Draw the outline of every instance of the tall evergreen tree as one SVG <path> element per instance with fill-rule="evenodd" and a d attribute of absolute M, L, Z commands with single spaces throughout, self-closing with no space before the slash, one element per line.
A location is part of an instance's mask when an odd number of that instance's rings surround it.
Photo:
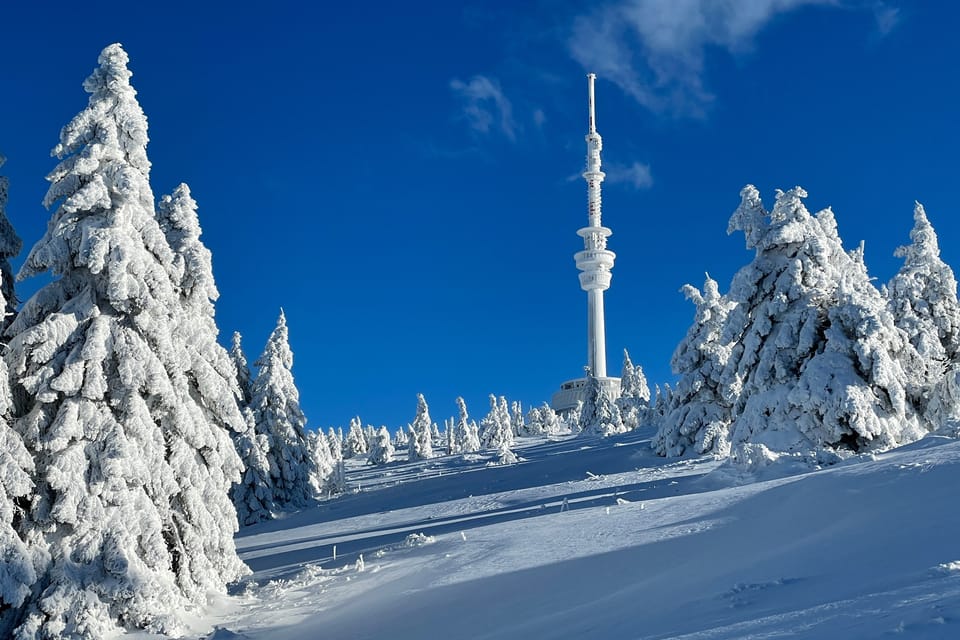
<path fill-rule="evenodd" d="M 36 564 L 43 565 L 43 550 L 39 548 L 29 549 L 14 525 L 23 519 L 22 503 L 33 488 L 32 474 L 34 470 L 33 461 L 19 433 L 11 427 L 12 402 L 7 364 L 0 358 L 0 549 L 4 550 L 0 568 L 0 637 L 8 637 L 20 608 L 37 578 Z M 8 258 L 19 252 L 20 242 L 5 215 L 9 180 L 4 176 L 0 176 L 0 308 L 11 314 L 13 310 L 13 280 Z M 4 318 L 1 324 L 4 328 L 12 318 Z M 0 154 L 0 167 L 6 159 Z"/>
<path fill-rule="evenodd" d="M 490 394 L 490 412 L 480 421 L 479 430 L 479 436 L 482 447 L 486 449 L 492 449 L 509 448 L 513 446 L 514 438 L 509 419 L 509 414 L 506 408 L 506 401 L 503 396 L 500 403 L 494 394 Z"/>
<path fill-rule="evenodd" d="M 384 465 L 392 462 L 395 453 L 393 445 L 391 441 L 389 432 L 385 426 L 381 426 L 379 430 L 376 431 L 375 436 L 371 441 L 370 450 L 368 457 L 368 464 L 377 465 Z"/>
<path fill-rule="evenodd" d="M 192 421 L 175 414 L 162 422 L 175 474 L 182 486 L 173 502 L 178 530 L 169 536 L 173 541 L 174 564 L 179 585 L 192 600 L 201 601 L 216 583 L 212 576 L 222 576 L 231 581 L 244 572 L 237 564 L 233 538 L 237 527 L 235 510 L 229 496 L 231 485 L 239 479 L 244 468 L 233 442 L 247 427 L 239 405 L 241 401 L 235 366 L 228 353 L 218 342 L 214 303 L 219 296 L 214 280 L 211 254 L 200 239 L 201 233 L 196 204 L 186 184 L 180 184 L 171 195 L 160 198 L 157 219 L 174 256 L 167 269 L 180 302 L 173 319 L 174 341 L 182 355 L 174 368 L 168 370 L 182 408 L 192 412 Z"/>
<path fill-rule="evenodd" d="M 237 381 L 240 389 L 243 407 L 249 406 L 251 400 L 252 378 L 247 359 L 243 351 L 241 334 L 235 330 L 232 336 L 231 348 L 229 353 L 237 372 Z"/>
<path fill-rule="evenodd" d="M 481 446 L 476 423 L 470 420 L 465 402 L 462 397 L 457 397 L 456 402 L 458 409 L 458 416 L 456 424 L 454 428 L 454 437 L 457 444 L 457 448 L 460 453 L 474 453 L 480 450 Z"/>
<path fill-rule="evenodd" d="M 726 395 L 732 406 L 732 444 L 753 443 L 781 451 L 820 451 L 824 449 L 877 450 L 915 439 L 922 434 L 913 406 L 908 401 L 906 388 L 919 360 L 915 350 L 896 327 L 882 297 L 868 278 L 861 256 L 844 252 L 832 211 L 826 209 L 812 217 L 802 203 L 806 193 L 800 188 L 778 193 L 775 208 L 766 215 L 755 187 L 744 188 L 741 205 L 731 218 L 730 231 L 742 230 L 749 246 L 757 251 L 753 262 L 736 273 L 728 296 L 735 305 L 727 317 L 722 342 L 733 345 L 723 374 Z"/>
<path fill-rule="evenodd" d="M 732 305 L 719 293 L 717 282 L 707 275 L 702 292 L 690 285 L 683 286 L 684 293 L 696 306 L 695 318 L 684 339 L 675 350 L 671 363 L 672 369 L 679 379 L 652 445 L 661 456 L 679 456 L 689 451 L 701 454 L 710 452 L 725 456 L 730 451 L 729 428 L 732 419 L 731 408 L 722 388 L 724 371 L 730 352 L 730 346 L 722 341 L 721 336 Z"/>
<path fill-rule="evenodd" d="M 905 334 L 922 359 L 923 371 L 914 379 L 911 389 L 912 400 L 920 407 L 928 426 L 936 427 L 949 419 L 956 419 L 960 410 L 960 396 L 954 391 L 958 386 L 955 381 L 960 373 L 960 304 L 957 297 L 957 283 L 952 269 L 941 259 L 937 235 L 920 203 L 916 203 L 914 213 L 914 226 L 910 234 L 911 244 L 898 248 L 895 255 L 904 259 L 903 264 L 886 289 L 888 303 L 896 324 Z M 949 379 L 944 378 L 949 371 Z"/>
<path fill-rule="evenodd" d="M 408 458 L 411 461 L 433 458 L 432 424 L 427 403 L 423 395 L 418 393 L 417 397 L 418 403 L 416 415 L 413 422 L 409 428 Z"/>
<path fill-rule="evenodd" d="M 173 335 L 181 325 L 182 300 L 170 274 L 175 257 L 156 219 L 150 186 L 146 120 L 130 85 L 127 55 L 118 44 L 103 50 L 98 67 L 83 85 L 90 95 L 88 107 L 65 126 L 53 154 L 61 161 L 48 177 L 51 184 L 44 203 L 56 208 L 44 236 L 32 249 L 18 277 L 22 278 L 46 272 L 55 278 L 32 297 L 8 329 L 11 340 L 7 359 L 16 382 L 16 426 L 36 464 L 36 485 L 22 529 L 48 546 L 50 556 L 18 631 L 19 637 L 103 637 L 120 625 L 176 634 L 181 613 L 190 602 L 204 602 L 208 591 L 221 591 L 245 569 L 234 552 L 231 534 L 237 525 L 232 507 L 224 508 L 221 496 L 238 476 L 239 462 L 226 434 L 185 390 L 201 368 Z M 220 406 L 227 401 L 214 393 L 205 397 Z"/>
<path fill-rule="evenodd" d="M 6 205 L 8 197 L 9 182 L 7 176 L 0 176 L 0 296 L 3 300 L 2 315 L 0 319 L 0 335 L 9 325 L 13 319 L 17 302 L 14 287 L 14 279 L 10 259 L 19 254 L 22 248 L 22 242 L 6 215 Z M 6 158 L 0 153 L 0 168 L 6 163 Z"/>
<path fill-rule="evenodd" d="M 273 503 L 278 509 L 299 508 L 307 505 L 315 498 L 310 480 L 316 471 L 305 429 L 306 419 L 299 405 L 299 393 L 292 374 L 293 355 L 289 345 L 288 331 L 285 315 L 281 309 L 276 327 L 269 337 L 262 355 L 255 363 L 258 373 L 251 390 L 251 405 L 258 433 L 268 438 Z"/>
<path fill-rule="evenodd" d="M 625 428 L 630 429 L 636 428 L 645 417 L 650 403 L 650 390 L 641 366 L 633 364 L 627 349 L 624 349 L 624 359 L 621 372 L 620 397 L 615 400 L 620 412 Z"/>
<path fill-rule="evenodd" d="M 622 421 L 619 409 L 616 404 L 603 389 L 599 380 L 588 368 L 583 403 L 578 418 L 578 424 L 580 432 L 585 435 L 596 435 L 607 436 L 623 432 L 625 428 Z"/>
<path fill-rule="evenodd" d="M 360 417 L 351 418 L 349 428 L 346 439 L 343 445 L 343 458 L 348 459 L 357 456 L 365 455 L 368 451 L 368 441 L 361 424 Z"/>

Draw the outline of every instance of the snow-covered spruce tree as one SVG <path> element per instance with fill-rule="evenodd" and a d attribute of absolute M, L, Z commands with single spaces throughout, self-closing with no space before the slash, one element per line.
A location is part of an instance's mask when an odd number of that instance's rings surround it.
<path fill-rule="evenodd" d="M 246 465 L 237 455 L 235 440 L 248 430 L 240 406 L 242 402 L 235 363 L 217 340 L 219 331 L 215 321 L 214 301 L 220 296 L 214 281 L 211 253 L 200 240 L 201 232 L 196 205 L 186 184 L 180 184 L 170 196 L 164 196 L 159 203 L 157 219 L 174 256 L 167 269 L 180 303 L 173 316 L 174 340 L 180 357 L 167 369 L 173 385 L 182 402 L 180 409 L 162 420 L 170 461 L 182 489 L 174 496 L 175 525 L 180 529 L 172 534 L 174 562 L 178 583 L 191 600 L 202 601 L 210 589 L 216 587 L 215 575 L 222 575 L 231 581 L 240 575 L 233 540 L 236 529 L 236 516 L 229 492 Z"/>
<path fill-rule="evenodd" d="M 730 452 L 729 428 L 732 418 L 731 407 L 721 388 L 725 368 L 732 347 L 720 339 L 732 304 L 720 295 L 717 282 L 707 275 L 702 292 L 690 285 L 685 285 L 682 290 L 696 306 L 695 318 L 684 339 L 675 350 L 671 363 L 673 372 L 679 377 L 672 399 L 673 403 L 666 411 L 652 445 L 660 456 L 679 456 L 689 452 L 699 454 L 710 453 L 725 456 Z"/>
<path fill-rule="evenodd" d="M 252 410 L 248 407 L 243 407 L 243 414 L 246 427 L 244 432 L 235 436 L 234 443 L 244 467 L 240 482 L 232 486 L 230 493 L 236 510 L 238 522 L 241 526 L 250 525 L 272 517 L 272 514 L 279 510 L 274 501 L 274 490 L 271 479 L 278 474 L 276 462 L 270 455 L 269 437 L 265 434 L 257 432 L 255 419 Z"/>
<path fill-rule="evenodd" d="M 528 411 L 525 420 L 525 434 L 532 436 L 540 435 L 546 432 L 544 424 L 544 417 L 540 407 L 531 407 Z"/>
<path fill-rule="evenodd" d="M 305 429 L 306 419 L 299 405 L 299 393 L 292 373 L 293 355 L 289 345 L 288 332 L 285 315 L 281 309 L 276 327 L 269 337 L 263 353 L 255 363 L 258 373 L 251 389 L 252 398 L 250 406 L 254 414 L 257 433 L 266 435 L 268 439 L 274 505 L 279 509 L 298 508 L 308 505 L 315 497 L 309 480 L 316 471 Z"/>
<path fill-rule="evenodd" d="M 512 420 L 508 402 L 505 396 L 500 396 L 498 400 L 498 411 L 499 419 L 504 429 L 510 432 L 511 438 L 516 435 L 516 430 Z"/>
<path fill-rule="evenodd" d="M 413 461 L 433 458 L 432 424 L 427 403 L 422 394 L 417 394 L 418 405 L 415 418 L 409 429 L 408 460 Z"/>
<path fill-rule="evenodd" d="M 9 637 L 22 605 L 37 577 L 37 569 L 42 567 L 46 559 L 41 548 L 29 549 L 14 527 L 23 517 L 23 504 L 33 487 L 32 474 L 35 467 L 19 433 L 11 427 L 12 402 L 8 370 L 5 362 L 0 359 L 0 547 L 3 551 L 3 558 L 0 562 L 0 637 Z M 0 309 L 12 315 L 14 303 L 13 281 L 9 258 L 19 253 L 20 243 L 5 214 L 8 189 L 8 179 L 0 175 Z M 13 317 L 7 316 L 0 323 L 4 328 Z M 6 159 L 0 154 L 0 167 Z"/>
<path fill-rule="evenodd" d="M 393 441 L 395 450 L 397 449 L 406 448 L 409 440 L 406 429 L 399 427 L 396 432 Z"/>
<path fill-rule="evenodd" d="M 237 381 L 240 389 L 243 407 L 249 406 L 251 399 L 252 378 L 247 359 L 243 351 L 241 341 L 242 341 L 241 334 L 235 330 L 232 336 L 231 348 L 229 354 L 234 363 L 237 373 Z"/>
<path fill-rule="evenodd" d="M 358 416 L 351 419 L 349 428 L 346 439 L 343 445 L 343 458 L 348 459 L 366 454 L 368 450 L 368 445 L 367 438 L 362 427 L 360 418 Z"/>
<path fill-rule="evenodd" d="M 175 258 L 156 219 L 149 181 L 146 120 L 130 85 L 126 53 L 116 44 L 101 52 L 99 66 L 83 85 L 90 95 L 88 107 L 64 127 L 53 153 L 61 161 L 48 177 L 51 184 L 44 204 L 56 207 L 43 238 L 32 249 L 18 277 L 47 273 L 55 279 L 35 293 L 6 332 L 10 339 L 7 361 L 15 382 L 15 426 L 34 460 L 36 485 L 20 528 L 25 536 L 48 548 L 49 557 L 15 634 L 20 638 L 63 637 L 101 638 L 120 625 L 177 634 L 180 614 L 191 601 L 202 603 L 209 591 L 224 592 L 226 584 L 245 570 L 232 545 L 236 516 L 226 497 L 229 482 L 239 479 L 239 461 L 226 431 L 212 420 L 201 400 L 185 394 L 193 361 L 174 335 L 182 319 L 182 303 L 169 272 Z"/>
<path fill-rule="evenodd" d="M 455 437 L 455 421 L 452 416 L 444 421 L 445 428 L 444 429 L 443 435 L 445 443 L 445 451 L 447 455 L 456 455 L 459 451 L 459 446 Z"/>
<path fill-rule="evenodd" d="M 331 427 L 327 431 L 327 439 L 328 447 L 335 460 L 343 460 L 342 450 L 343 446 L 343 440 L 338 431 Z"/>
<path fill-rule="evenodd" d="M 322 431 L 314 432 L 310 431 L 307 436 L 313 462 L 313 472 L 310 479 L 312 489 L 316 496 L 330 496 L 342 490 L 342 480 L 339 471 L 340 461 L 330 450 L 327 438 Z"/>
<path fill-rule="evenodd" d="M 582 435 L 594 435 L 607 436 L 624 432 L 625 428 L 622 422 L 619 409 L 616 404 L 604 391 L 599 380 L 588 369 L 583 404 L 579 416 L 579 429 Z"/>
<path fill-rule="evenodd" d="M 481 446 L 476 423 L 470 420 L 468 414 L 465 402 L 462 397 L 457 397 L 456 402 L 458 409 L 458 416 L 456 424 L 454 428 L 455 438 L 460 453 L 474 453 L 480 450 Z"/>
<path fill-rule="evenodd" d="M 515 435 L 527 435 L 525 419 L 521 401 L 512 401 L 510 404 L 510 412 L 512 429 Z"/>
<path fill-rule="evenodd" d="M 387 464 L 393 461 L 395 453 L 393 445 L 391 441 L 389 432 L 385 426 L 381 426 L 376 432 L 375 436 L 371 441 L 368 459 L 368 464 L 377 465 L 382 465 Z"/>
<path fill-rule="evenodd" d="M 479 436 L 482 448 L 487 449 L 499 449 L 503 447 L 509 448 L 513 446 L 514 436 L 506 406 L 506 398 L 501 396 L 499 403 L 495 394 L 490 394 L 490 411 L 481 421 L 479 427 Z"/>
<path fill-rule="evenodd" d="M 22 248 L 22 242 L 6 215 L 6 205 L 8 197 L 9 182 L 7 176 L 0 176 L 0 295 L 3 301 L 0 320 L 0 335 L 9 325 L 13 319 L 17 302 L 14 287 L 14 279 L 10 259 L 19 254 Z M 0 153 L 0 168 L 6 163 L 6 158 Z"/>
<path fill-rule="evenodd" d="M 861 254 L 844 252 L 832 211 L 826 209 L 811 217 L 801 200 L 806 194 L 800 187 L 778 194 L 774 210 L 767 215 L 754 186 L 743 188 L 741 204 L 730 220 L 729 231 L 743 230 L 749 247 L 756 250 L 754 261 L 735 274 L 728 297 L 734 305 L 728 316 L 720 342 L 733 345 L 723 373 L 723 390 L 732 407 L 731 441 L 736 459 L 749 460 L 761 447 L 780 452 L 807 452 L 880 450 L 922 437 L 923 432 L 905 391 L 909 378 L 919 365 L 919 355 L 895 324 L 883 298 L 868 278 Z"/>
<path fill-rule="evenodd" d="M 632 364 L 628 351 L 624 348 L 624 359 L 621 374 L 621 382 L 620 397 L 616 400 L 624 425 L 628 429 L 635 429 L 644 418 L 650 405 L 650 390 L 641 366 Z"/>
<path fill-rule="evenodd" d="M 940 257 L 938 238 L 920 203 L 916 203 L 914 211 L 914 226 L 910 234 L 911 244 L 898 248 L 895 255 L 905 261 L 886 288 L 887 301 L 896 325 L 905 332 L 910 342 L 922 358 L 923 370 L 916 378 L 910 390 L 911 399 L 919 407 L 927 425 L 936 428 L 948 420 L 960 418 L 960 385 L 956 384 L 960 376 L 960 304 L 957 297 L 957 283 L 953 271 Z"/>

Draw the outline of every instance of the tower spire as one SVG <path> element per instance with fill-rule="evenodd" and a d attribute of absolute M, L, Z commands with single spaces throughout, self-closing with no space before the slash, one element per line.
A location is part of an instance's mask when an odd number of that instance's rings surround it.
<path fill-rule="evenodd" d="M 602 201 L 601 196 L 601 184 L 606 176 L 601 169 L 602 137 L 596 132 L 594 83 L 596 76 L 592 72 L 588 76 L 588 96 L 589 128 L 585 138 L 587 145 L 586 167 L 583 176 L 587 183 L 588 199 L 588 225 L 577 232 L 584 240 L 584 250 L 575 254 L 576 265 L 581 272 L 579 276 L 581 287 L 588 294 L 588 365 L 594 377 L 606 377 L 605 329 L 603 293 L 610 285 L 615 254 L 606 248 L 606 242 L 612 231 L 602 225 L 601 216 Z"/>

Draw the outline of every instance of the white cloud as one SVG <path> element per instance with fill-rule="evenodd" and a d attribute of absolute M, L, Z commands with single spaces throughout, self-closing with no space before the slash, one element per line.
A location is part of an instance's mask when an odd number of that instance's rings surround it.
<path fill-rule="evenodd" d="M 455 79 L 450 82 L 450 87 L 463 103 L 461 115 L 474 131 L 486 135 L 496 130 L 513 142 L 516 138 L 516 125 L 513 116 L 511 103 L 504 94 L 497 80 L 481 75 L 476 75 L 467 82 Z"/>
<path fill-rule="evenodd" d="M 615 184 L 625 184 L 637 190 L 647 189 L 653 187 L 653 180 L 650 165 L 635 161 L 630 165 L 622 165 L 615 163 L 604 163 L 603 168 L 606 183 Z M 564 178 L 568 182 L 575 182 L 583 179 L 582 173 L 575 173 Z"/>
<path fill-rule="evenodd" d="M 619 0 L 589 15 L 576 18 L 569 44 L 570 53 L 585 69 L 617 84 L 640 103 L 654 112 L 700 116 L 713 97 L 704 85 L 703 77 L 705 52 L 708 47 L 720 47 L 733 52 L 749 49 L 755 36 L 776 16 L 809 5 L 837 5 L 840 0 Z"/>
<path fill-rule="evenodd" d="M 606 181 L 612 183 L 622 183 L 631 186 L 637 190 L 649 189 L 653 184 L 653 180 L 650 168 L 650 165 L 634 161 L 631 165 L 627 166 L 612 164 L 605 168 Z"/>
<path fill-rule="evenodd" d="M 894 30 L 901 20 L 901 13 L 899 8 L 891 6 L 885 2 L 876 2 L 873 8 L 877 28 L 880 36 L 885 36 Z"/>
<path fill-rule="evenodd" d="M 546 122 L 546 115 L 543 110 L 538 108 L 534 110 L 532 116 L 535 125 L 539 130 L 543 127 Z"/>

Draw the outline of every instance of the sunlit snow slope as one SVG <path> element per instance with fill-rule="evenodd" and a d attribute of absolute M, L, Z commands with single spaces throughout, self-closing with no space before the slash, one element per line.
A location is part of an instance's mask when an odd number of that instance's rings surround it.
<path fill-rule="evenodd" d="M 682 461 L 657 459 L 649 450 L 649 430 L 605 440 L 576 438 L 521 443 L 516 451 L 526 460 L 510 467 L 487 466 L 487 459 L 440 458 L 413 464 L 401 462 L 375 469 L 357 464 L 349 470 L 351 494 L 281 520 L 243 529 L 237 540 L 241 554 L 256 574 L 215 616 L 197 622 L 198 635 L 217 625 L 211 637 L 363 639 L 482 638 L 796 638 L 839 639 L 886 637 L 960 638 L 960 516 L 956 507 L 960 475 L 960 442 L 935 437 L 872 460 L 861 460 L 816 472 L 764 480 L 739 474 L 711 460 Z"/>

